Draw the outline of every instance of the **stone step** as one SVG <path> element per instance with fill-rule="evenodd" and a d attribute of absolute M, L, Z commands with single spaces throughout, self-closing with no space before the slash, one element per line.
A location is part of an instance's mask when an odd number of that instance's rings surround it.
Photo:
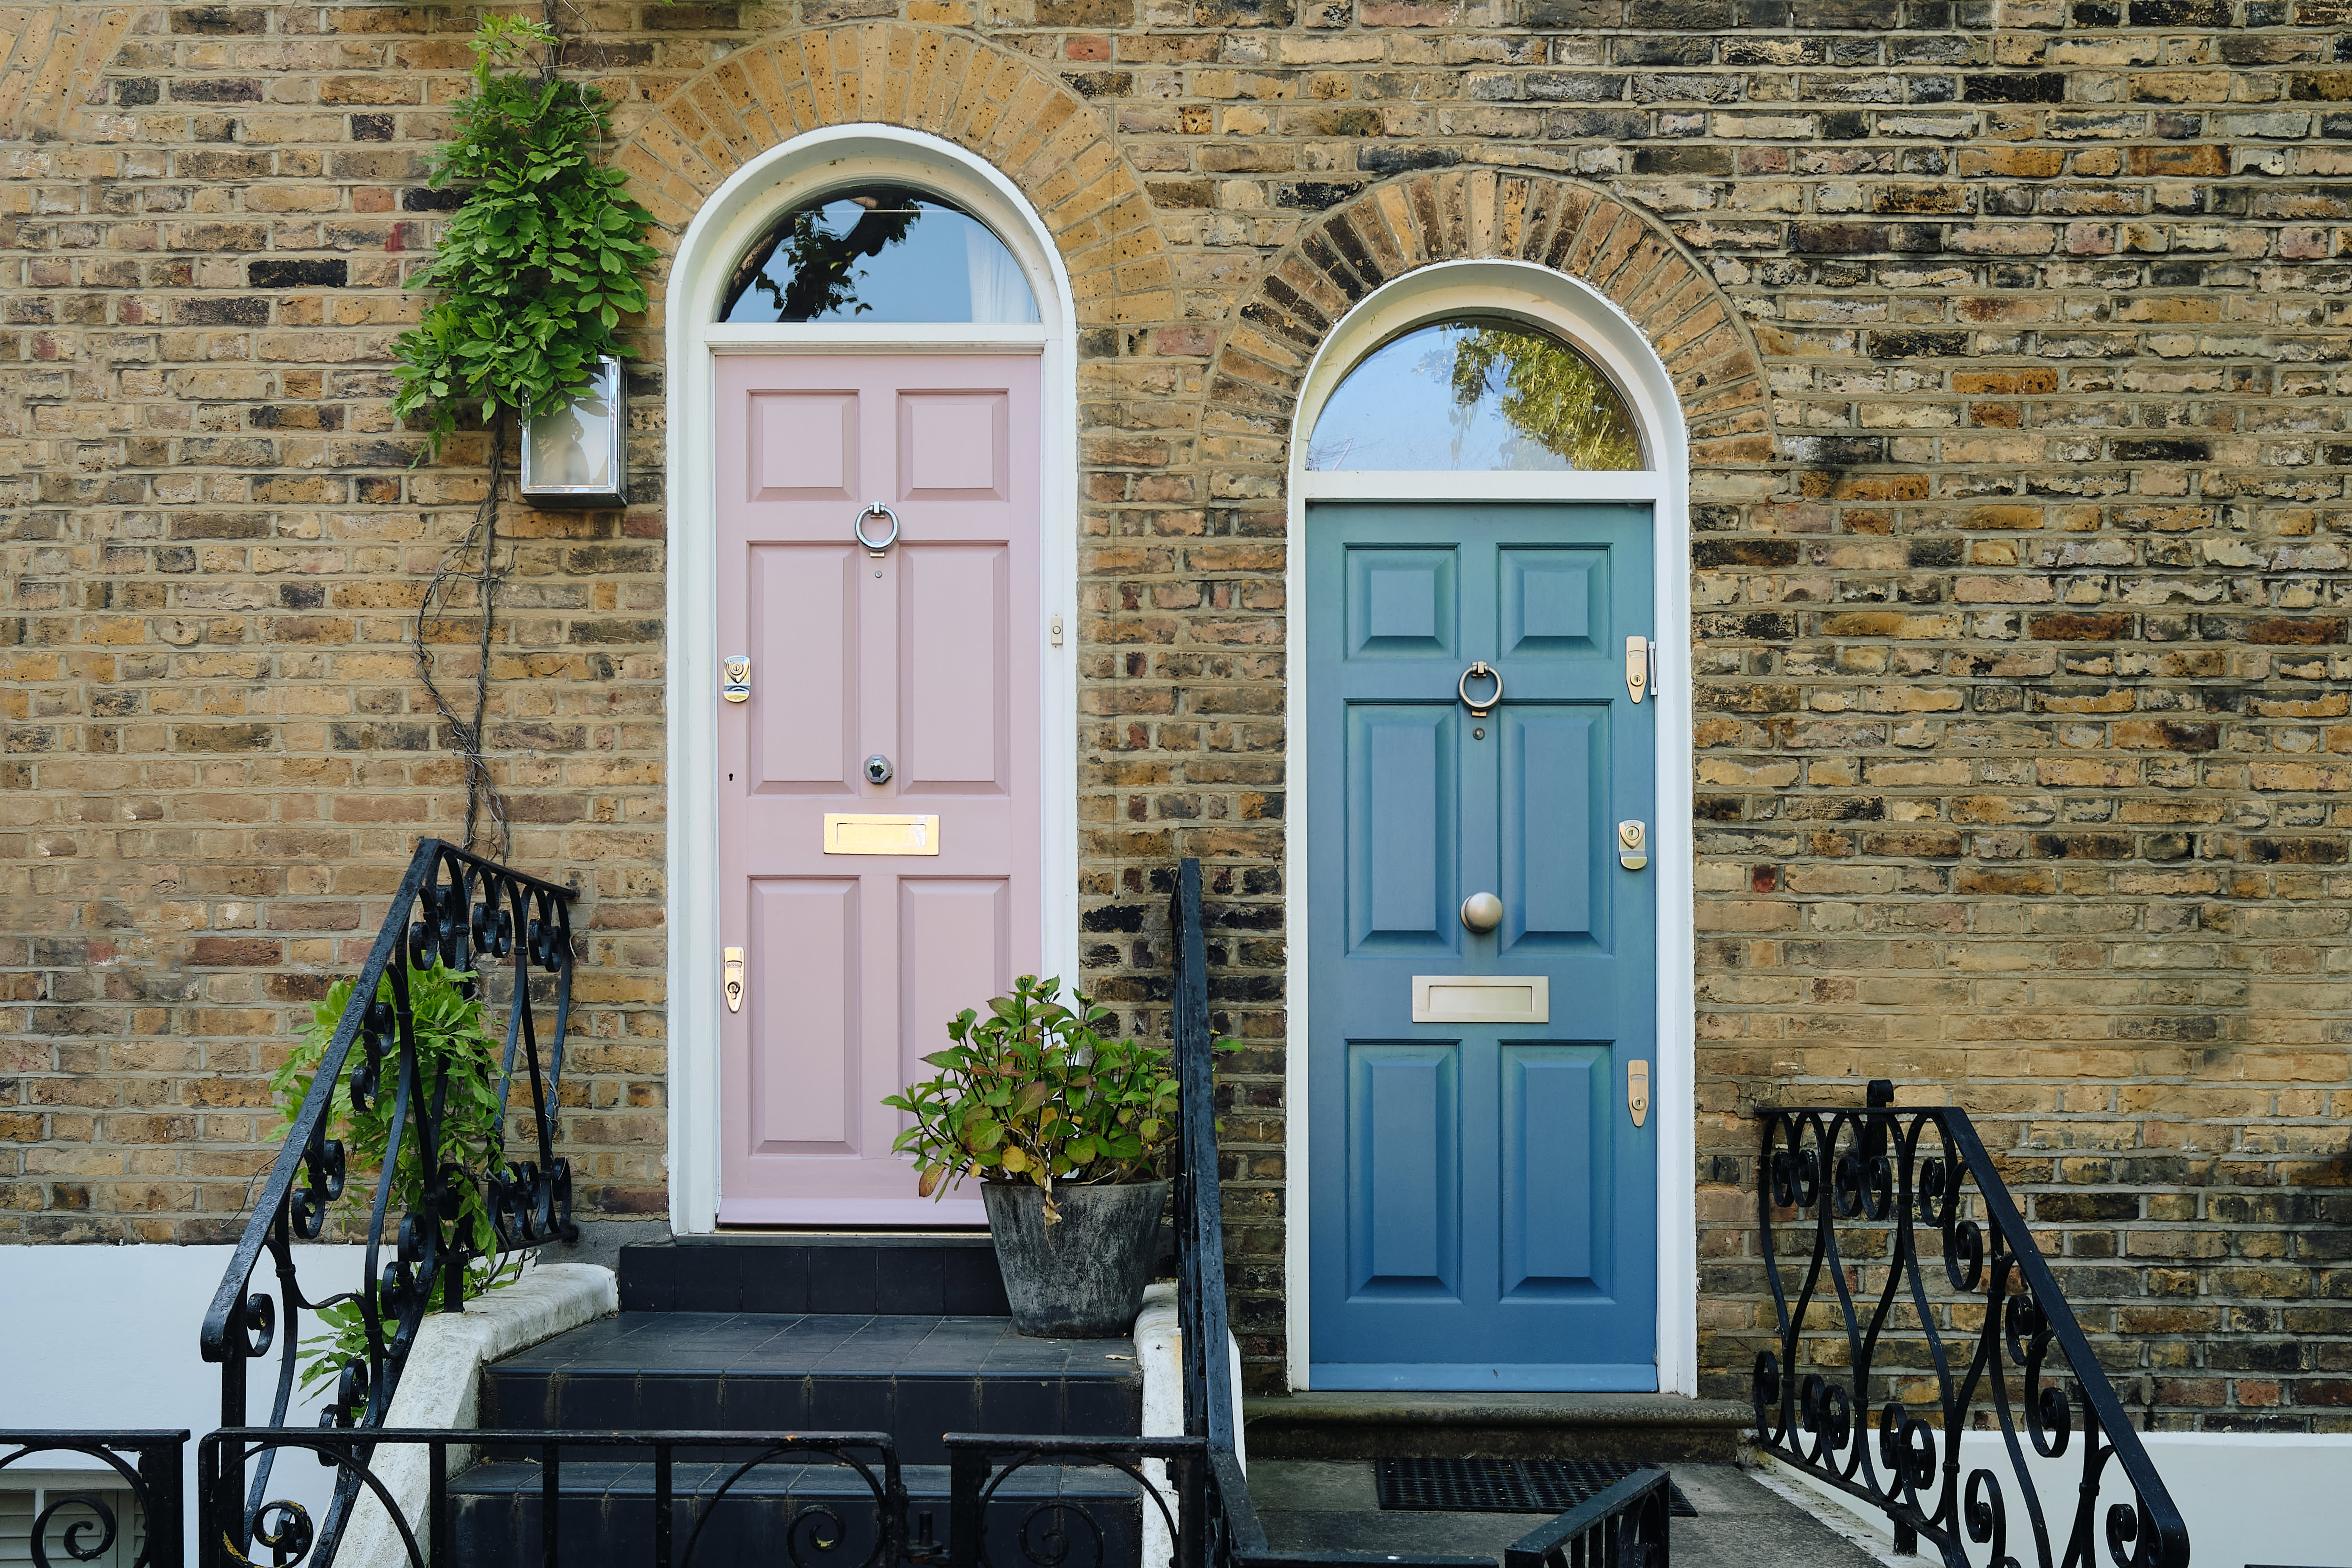
<path fill-rule="evenodd" d="M 1244 1400 L 1246 1450 L 1252 1458 L 1352 1460 L 1390 1457 L 1610 1458 L 1643 1462 L 1729 1463 L 1737 1458 L 1753 1412 L 1738 1402 L 1641 1394 L 1310 1392 Z"/>
<path fill-rule="evenodd" d="M 685 1239 L 621 1247 L 616 1272 L 623 1311 L 653 1311 L 982 1316 L 1004 1316 L 1010 1311 L 992 1242 L 986 1233 L 814 1235 L 795 1233 Z"/>
<path fill-rule="evenodd" d="M 944 1464 L 943 1433 L 954 1431 L 1125 1436 L 1141 1432 L 1142 1381 L 1131 1340 L 1047 1340 L 1019 1337 L 1004 1317 L 625 1310 L 496 1362 L 483 1371 L 480 1426 L 509 1428 L 882 1431 L 890 1434 L 905 1464 Z"/>
<path fill-rule="evenodd" d="M 877 1513 L 874 1492 L 852 1468 L 837 1464 L 776 1463 L 759 1467 L 735 1484 L 714 1509 L 692 1555 L 693 1568 L 772 1568 L 780 1563 L 864 1563 L 876 1545 Z M 1004 1563 L 1036 1561 L 1035 1550 L 1058 1539 L 1085 1548 L 1075 1561 L 1108 1568 L 1134 1568 L 1140 1561 L 1141 1496 L 1134 1481 L 1109 1469 L 1038 1466 L 1004 1479 L 985 1515 L 985 1560 Z M 651 1462 L 565 1462 L 559 1476 L 559 1547 L 565 1568 L 638 1568 L 653 1560 L 655 1470 Z M 509 1568 L 541 1561 L 542 1469 L 534 1462 L 496 1461 L 477 1465 L 453 1479 L 450 1489 L 456 1568 Z M 673 1467 L 672 1562 L 680 1562 L 705 1502 L 750 1455 L 738 1455 L 734 1463 L 677 1462 Z M 947 1542 L 950 1518 L 950 1471 L 940 1464 L 905 1467 L 909 1541 L 919 1541 L 928 1523 L 933 1542 Z"/>

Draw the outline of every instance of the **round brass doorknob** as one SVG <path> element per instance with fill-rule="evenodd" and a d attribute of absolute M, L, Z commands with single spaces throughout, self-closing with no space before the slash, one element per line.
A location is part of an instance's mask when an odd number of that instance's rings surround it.
<path fill-rule="evenodd" d="M 1494 894 L 1483 891 L 1475 893 L 1464 900 L 1460 910 L 1460 918 L 1465 927 L 1472 932 L 1481 934 L 1494 931 L 1502 921 L 1505 910 L 1502 901 Z"/>

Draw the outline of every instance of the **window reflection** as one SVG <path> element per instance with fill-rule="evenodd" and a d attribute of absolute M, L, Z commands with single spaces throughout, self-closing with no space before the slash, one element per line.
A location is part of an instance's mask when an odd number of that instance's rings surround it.
<path fill-rule="evenodd" d="M 826 322 L 936 322 L 1026 323 L 1039 321 L 1034 299 L 1015 258 L 990 228 L 937 197 L 902 187 L 866 186 L 831 195 L 793 209 L 748 249 L 730 280 L 719 318 L 729 323 Z"/>
<path fill-rule="evenodd" d="M 1494 321 L 1461 321 L 1420 328 L 1380 348 L 1353 369 L 1328 402 L 1308 441 L 1307 467 L 1314 470 L 1514 471 L 1609 471 L 1645 467 L 1634 422 L 1619 391 L 1591 361 L 1565 343 L 1529 326 Z"/>

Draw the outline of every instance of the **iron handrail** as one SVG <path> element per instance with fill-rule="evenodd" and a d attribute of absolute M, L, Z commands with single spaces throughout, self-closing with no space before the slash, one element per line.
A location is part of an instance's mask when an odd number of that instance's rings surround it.
<path fill-rule="evenodd" d="M 2108 1508 L 2104 1535 L 2118 1568 L 2184 1568 L 2190 1552 L 2187 1528 L 1967 1112 L 1956 1107 L 1893 1107 L 1891 1082 L 1875 1081 L 1867 1106 L 1762 1109 L 1757 1231 L 1776 1312 L 1778 1349 L 1759 1352 L 1751 1382 L 1759 1443 L 1778 1458 L 1885 1512 L 1902 1552 L 1930 1541 L 1948 1568 L 1968 1568 L 1970 1543 L 1998 1564 L 2011 1560 L 2009 1493 L 1994 1468 L 1975 1465 L 1963 1481 L 1962 1447 L 1971 1433 L 1997 1431 L 2032 1536 L 2037 1568 L 2094 1568 L 2094 1521 L 2111 1461 L 2133 1497 Z M 2078 1406 L 2084 1421 L 2072 1522 L 2055 1542 L 2025 1454 L 2062 1460 L 2072 1442 Z M 1775 1224 L 1811 1221 L 1811 1251 L 1793 1295 L 1780 1258 Z M 1937 1235 L 1949 1295 L 1931 1301 L 1917 1229 Z M 1874 1377 L 1886 1387 L 1874 1457 L 1866 1435 Z M 1858 1303 L 1868 1272 L 1884 1273 L 1874 1304 Z M 1924 1346 L 1927 1358 L 1885 1366 L 1900 1346 Z M 1850 1250 L 1838 1238 L 1841 1221 L 1867 1231 Z M 2054 1352 L 2074 1384 L 2044 1381 Z M 1813 1316 L 1826 1291 L 1835 1305 L 1825 1324 Z M 1963 1187 L 1975 1184 L 1974 1215 L 1964 1213 Z M 1968 1349 L 1958 1365 L 1947 1338 Z M 1825 1341 L 1833 1353 L 1807 1357 Z"/>
<path fill-rule="evenodd" d="M 1671 1490 L 1669 1473 L 1661 1468 L 1645 1468 L 1625 1477 L 1519 1539 L 1506 1550 L 1503 1568 L 1669 1568 Z"/>
<path fill-rule="evenodd" d="M 419 841 L 205 1317 L 200 1342 L 204 1360 L 222 1365 L 222 1427 L 247 1426 L 247 1363 L 279 1351 L 269 1427 L 284 1426 L 296 1388 L 299 1313 L 357 1301 L 367 1352 L 341 1367 L 327 1417 L 334 1428 L 379 1428 L 389 1408 L 410 1348 L 439 1284 L 442 1310 L 462 1310 L 465 1271 L 481 1254 L 462 1218 L 464 1185 L 478 1184 L 500 1256 L 576 1237 L 569 1163 L 556 1156 L 557 1109 L 574 963 L 569 912 L 573 891 L 430 838 Z M 442 1156 L 446 1075 L 428 1083 L 419 1062 L 409 974 L 437 963 L 456 973 L 502 963 L 512 972 L 498 1103 L 503 1127 L 519 1073 L 529 1086 L 536 1158 L 474 1173 Z M 327 1133 L 338 1089 L 362 1108 L 387 1091 L 394 1096 L 390 1131 L 369 1215 L 362 1286 L 355 1293 L 310 1297 L 299 1279 L 293 1243 L 318 1239 L 346 1184 L 345 1148 Z M 397 1216 L 387 1212 L 404 1145 L 412 1137 L 426 1185 L 422 1207 Z M 236 1546 L 246 1546 L 267 1490 L 274 1450 L 259 1460 Z M 552 1024 L 543 1046 L 533 1009 L 532 972 L 551 976 Z M 357 1492 L 345 1478 L 323 1527 L 324 1563 Z M 251 1284 L 266 1250 L 274 1262 L 282 1303 Z M 394 1226 L 392 1260 L 383 1259 L 388 1221 Z M 480 995 L 480 978 L 462 983 L 467 994 Z"/>
<path fill-rule="evenodd" d="M 131 1568 L 182 1568 L 185 1559 L 183 1488 L 183 1454 L 191 1434 L 185 1429 L 65 1430 L 0 1429 L 0 1471 L 35 1455 L 71 1453 L 99 1459 L 107 1468 L 89 1472 L 93 1480 L 116 1476 L 131 1491 L 145 1537 Z M 60 1489 L 65 1493 L 47 1501 L 32 1521 L 26 1542 L 37 1563 L 59 1561 L 49 1554 L 47 1535 L 59 1513 L 77 1507 L 94 1514 L 100 1538 L 93 1542 L 81 1537 L 90 1520 L 69 1519 L 58 1542 L 68 1562 L 83 1563 L 109 1557 L 125 1539 L 126 1523 L 103 1499 L 83 1491 Z"/>

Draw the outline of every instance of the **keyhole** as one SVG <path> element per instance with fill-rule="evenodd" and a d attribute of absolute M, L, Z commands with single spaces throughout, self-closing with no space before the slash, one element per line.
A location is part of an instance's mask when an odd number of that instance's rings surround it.
<path fill-rule="evenodd" d="M 876 569 L 873 574 L 875 578 L 878 579 L 882 577 L 883 574 L 880 569 Z"/>
<path fill-rule="evenodd" d="M 1486 730 L 1482 727 L 1474 727 L 1474 740 L 1484 740 L 1486 733 Z"/>

